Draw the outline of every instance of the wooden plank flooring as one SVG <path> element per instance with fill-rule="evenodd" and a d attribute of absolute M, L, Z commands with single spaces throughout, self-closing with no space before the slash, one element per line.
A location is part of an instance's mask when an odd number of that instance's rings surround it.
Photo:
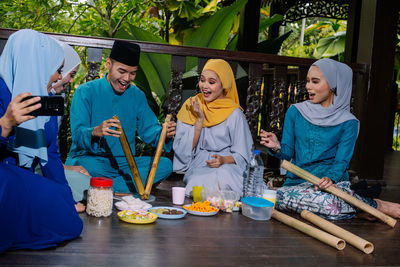
<path fill-rule="evenodd" d="M 36 266 L 263 266 L 268 265 L 277 266 L 364 266 L 368 265 L 387 266 L 400 266 L 400 223 L 393 229 L 382 223 L 365 221 L 356 219 L 336 223 L 340 226 L 372 242 L 375 247 L 374 254 L 367 255 L 349 245 L 341 252 L 274 220 L 266 221 L 255 221 L 236 213 L 230 214 L 222 213 L 212 217 L 200 217 L 188 215 L 183 220 L 165 220 L 159 219 L 152 225 L 136 225 L 120 222 L 114 212 L 110 218 L 96 218 L 81 214 L 85 227 L 80 238 L 63 244 L 56 248 L 37 251 L 22 250 L 6 252 L 0 256 L 0 266 L 21 266 L 25 265 Z M 400 201 L 400 153 L 390 153 L 385 160 L 390 163 L 385 170 L 385 180 L 387 185 L 381 197 L 385 200 Z M 183 183 L 179 181 L 169 180 L 160 184 L 154 192 L 157 198 L 153 205 L 171 205 L 170 196 L 170 186 Z M 290 215 L 299 218 L 295 213 Z"/>

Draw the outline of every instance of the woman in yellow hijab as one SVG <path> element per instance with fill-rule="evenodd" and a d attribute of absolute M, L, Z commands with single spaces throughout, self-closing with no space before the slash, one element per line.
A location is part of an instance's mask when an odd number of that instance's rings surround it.
<path fill-rule="evenodd" d="M 230 66 L 226 61 L 219 59 L 210 59 L 203 68 L 199 82 L 200 93 L 188 99 L 183 105 L 177 116 L 178 120 L 177 131 L 174 141 L 173 148 L 175 153 L 173 165 L 174 171 L 185 172 L 184 181 L 186 185 L 186 194 L 190 196 L 193 186 L 201 186 L 208 189 L 232 190 L 242 194 L 243 182 L 242 175 L 250 158 L 253 142 L 247 121 L 239 104 L 238 95 L 234 75 Z"/>

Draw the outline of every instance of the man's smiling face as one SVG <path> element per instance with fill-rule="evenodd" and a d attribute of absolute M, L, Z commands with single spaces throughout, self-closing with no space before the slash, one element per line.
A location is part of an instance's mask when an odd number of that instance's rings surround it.
<path fill-rule="evenodd" d="M 107 79 L 108 81 L 116 92 L 117 93 L 121 94 L 125 92 L 125 91 L 129 86 L 131 82 L 135 79 L 137 70 L 139 68 L 136 66 L 130 66 L 108 58 L 106 64 L 106 66 L 109 71 L 107 75 Z"/>

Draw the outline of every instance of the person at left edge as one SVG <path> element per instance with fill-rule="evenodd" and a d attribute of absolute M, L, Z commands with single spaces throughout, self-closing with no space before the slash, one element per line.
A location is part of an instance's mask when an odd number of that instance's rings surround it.
<path fill-rule="evenodd" d="M 130 84 L 135 80 L 140 54 L 140 48 L 137 44 L 116 40 L 113 45 L 110 55 L 106 62 L 108 72 L 106 76 L 79 86 L 74 95 L 71 107 L 71 125 L 72 143 L 66 165 L 81 165 L 93 176 L 109 177 L 113 179 L 113 187 L 115 192 L 137 192 L 131 172 L 119 139 L 120 135 L 118 120 L 111 118 L 117 115 L 123 128 L 133 154 L 135 156 L 135 139 L 136 133 L 146 143 L 155 147 L 158 143 L 162 128 L 155 115 L 149 107 L 144 93 L 137 86 Z M 172 171 L 172 162 L 167 158 L 161 157 L 155 177 L 154 184 L 168 177 Z M 152 161 L 151 157 L 134 157 L 143 183 L 145 183 Z M 172 147 L 172 138 L 175 134 L 176 123 L 172 121 L 167 124 L 167 138 L 164 145 L 165 151 L 170 151 Z"/>
<path fill-rule="evenodd" d="M 25 249 L 39 249 L 56 246 L 58 243 L 78 237 L 81 233 L 83 224 L 75 208 L 71 192 L 66 181 L 62 164 L 58 151 L 57 141 L 57 118 L 45 116 L 35 117 L 27 114 L 41 106 L 36 103 L 40 98 L 36 97 L 23 101 L 29 95 L 47 95 L 52 83 L 59 80 L 64 58 L 63 50 L 52 38 L 32 30 L 20 30 L 10 36 L 0 58 L 0 254 L 6 250 Z M 38 175 L 33 172 L 36 165 L 40 165 L 43 176 Z"/>

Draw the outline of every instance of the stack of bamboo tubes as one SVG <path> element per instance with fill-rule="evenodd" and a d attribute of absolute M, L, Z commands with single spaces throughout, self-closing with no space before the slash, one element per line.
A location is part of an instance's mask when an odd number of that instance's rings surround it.
<path fill-rule="evenodd" d="M 144 186 L 139 173 L 135 160 L 123 129 L 121 123 L 119 123 L 121 134 L 119 139 L 129 166 L 136 186 L 140 197 L 143 200 L 149 199 L 151 190 L 154 180 L 159 161 L 161 154 L 165 141 L 167 133 L 167 129 L 166 124 L 164 124 L 157 147 L 153 161 L 146 183 L 146 189 Z M 166 117 L 165 122 L 168 123 L 172 119 L 172 115 L 168 114 Z M 120 120 L 117 116 L 113 116 L 113 120 L 114 119 Z"/>
<path fill-rule="evenodd" d="M 357 236 L 346 230 L 320 217 L 309 211 L 303 210 L 300 215 L 305 219 L 321 228 L 329 233 L 320 230 L 312 226 L 306 224 L 296 219 L 275 210 L 272 213 L 272 218 L 276 219 L 325 243 L 340 250 L 344 249 L 346 242 L 367 254 L 373 253 L 374 247 L 372 243 L 362 238 Z M 331 186 L 324 190 L 342 199 L 352 205 L 359 208 L 381 220 L 392 227 L 394 227 L 397 221 L 389 216 L 368 205 L 334 186 Z M 285 160 L 284 160 L 281 166 L 292 173 L 310 182 L 315 185 L 319 184 L 320 180 L 321 179 L 313 175 Z"/>

